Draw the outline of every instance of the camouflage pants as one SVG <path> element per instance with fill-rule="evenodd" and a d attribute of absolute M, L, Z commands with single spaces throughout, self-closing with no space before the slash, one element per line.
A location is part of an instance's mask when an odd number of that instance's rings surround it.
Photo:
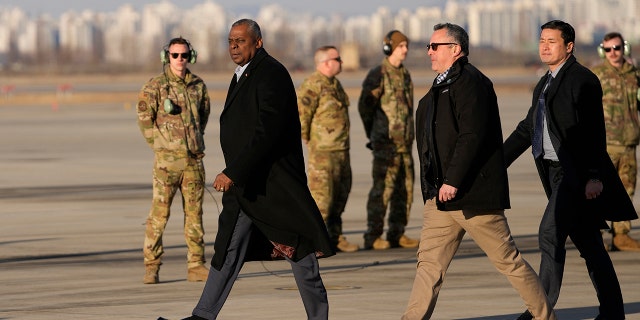
<path fill-rule="evenodd" d="M 607 145 L 607 151 L 629 196 L 632 198 L 635 192 L 637 171 L 636 148 L 635 146 L 627 146 Z M 630 221 L 621 221 L 619 222 L 612 222 L 612 226 L 611 230 L 613 234 L 627 234 L 631 229 L 631 225 Z"/>
<path fill-rule="evenodd" d="M 412 157 L 411 153 L 389 153 L 391 154 L 374 153 L 374 158 L 372 168 L 373 185 L 369 193 L 367 205 L 367 229 L 364 235 L 365 243 L 370 243 L 382 235 L 384 224 L 384 217 L 389 206 L 389 210 L 387 240 L 395 242 L 404 234 L 413 199 L 414 170 Z"/>
<path fill-rule="evenodd" d="M 313 151 L 309 153 L 308 164 L 308 182 L 311 193 L 321 213 L 327 228 L 331 241 L 336 244 L 340 235 L 342 235 L 342 214 L 345 208 L 352 184 L 352 175 L 350 163 L 349 150 L 344 151 L 326 152 Z"/>
<path fill-rule="evenodd" d="M 162 237 L 164 230 L 170 215 L 170 208 L 177 190 L 180 189 L 182 196 L 182 204 L 184 211 L 184 233 L 188 250 L 187 259 L 187 266 L 191 268 L 205 263 L 204 252 L 204 233 L 202 221 L 202 207 L 204 191 L 205 172 L 202 159 L 179 157 L 166 153 L 156 153 L 153 171 L 153 197 L 151 209 L 147 219 L 143 251 L 145 265 L 160 265 L 161 257 L 164 252 Z"/>

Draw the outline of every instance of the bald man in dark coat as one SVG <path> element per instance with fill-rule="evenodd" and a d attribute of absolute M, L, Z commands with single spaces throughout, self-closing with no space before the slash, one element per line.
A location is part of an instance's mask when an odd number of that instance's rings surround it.
<path fill-rule="evenodd" d="M 189 319 L 215 319 L 220 311 L 242 266 L 245 261 L 285 258 L 289 261 L 304 304 L 308 319 L 328 319 L 328 301 L 326 291 L 319 273 L 317 258 L 330 256 L 334 254 L 324 222 L 307 186 L 300 134 L 300 127 L 295 89 L 288 71 L 262 48 L 262 39 L 259 25 L 252 20 L 244 19 L 234 23 L 229 34 L 229 51 L 232 59 L 238 66 L 234 75 L 220 119 L 220 139 L 226 167 L 216 178 L 213 185 L 217 191 L 223 192 L 223 210 L 220 216 L 212 267 L 200 300 Z"/>

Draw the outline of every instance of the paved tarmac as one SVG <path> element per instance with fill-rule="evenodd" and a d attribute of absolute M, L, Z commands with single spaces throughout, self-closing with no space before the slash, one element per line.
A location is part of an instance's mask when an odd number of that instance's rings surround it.
<path fill-rule="evenodd" d="M 174 320 L 189 316 L 199 297 L 204 283 L 186 282 L 186 248 L 182 232 L 180 197 L 176 198 L 164 238 L 166 250 L 160 276 L 161 284 L 143 285 L 142 245 L 145 219 L 150 206 L 152 153 L 142 139 L 135 122 L 135 92 L 130 101 L 84 104 L 64 103 L 0 107 L 0 218 L 0 319 L 156 319 L 159 315 Z M 399 319 L 406 305 L 415 272 L 415 249 L 392 249 L 384 251 L 364 251 L 344 253 L 320 261 L 322 275 L 329 294 L 331 319 Z M 433 319 L 514 319 L 526 308 L 517 294 L 470 239 L 466 238 L 448 272 Z M 305 319 L 305 314 L 287 262 L 247 262 L 221 314 L 220 319 Z M 514 237 L 523 255 L 538 270 L 537 227 L 546 201 L 528 152 L 509 169 L 512 207 L 507 213 Z M 347 239 L 362 245 L 365 226 L 365 204 L 370 185 L 371 154 L 366 150 L 362 126 L 357 113 L 358 89 L 348 89 L 351 98 L 353 187 L 343 219 Z M 556 310 L 560 319 L 592 319 L 598 314 L 596 297 L 582 259 L 573 247 L 569 245 L 564 284 Z M 628 319 L 640 319 L 640 252 L 612 252 L 612 257 L 621 283 Z M 526 111 L 531 95 L 527 89 L 498 91 L 504 132 L 510 132 Z M 222 101 L 216 100 L 206 136 L 208 151 L 205 161 L 209 184 L 223 167 L 218 142 L 218 117 Z M 221 196 L 210 188 L 204 203 L 207 258 L 212 256 Z M 407 232 L 410 237 L 418 237 L 421 223 L 421 197 L 416 183 L 415 197 Z M 416 83 L 416 100 L 427 91 L 422 83 Z M 633 237 L 640 239 L 638 223 L 634 222 Z"/>

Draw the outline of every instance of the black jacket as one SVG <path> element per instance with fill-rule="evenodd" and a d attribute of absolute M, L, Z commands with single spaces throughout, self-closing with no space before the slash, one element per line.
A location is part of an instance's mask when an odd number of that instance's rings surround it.
<path fill-rule="evenodd" d="M 587 217 L 588 214 L 604 220 L 621 221 L 636 219 L 637 215 L 630 199 L 626 192 L 606 151 L 606 140 L 602 101 L 602 89 L 598 78 L 588 69 L 577 62 L 574 56 L 570 56 L 551 83 L 547 91 L 545 100 L 547 121 L 552 143 L 564 172 L 564 177 L 559 188 L 563 194 L 556 206 L 565 220 L 570 222 L 572 217 Z M 531 146 L 535 117 L 536 105 L 546 79 L 545 75 L 535 87 L 531 107 L 526 116 L 504 143 L 505 161 L 509 165 Z M 585 187 L 588 179 L 600 179 L 603 183 L 603 193 L 594 200 L 586 200 Z M 546 193 L 549 198 L 551 190 L 550 184 L 541 159 L 535 159 L 536 166 Z"/>
<path fill-rule="evenodd" d="M 434 83 L 428 93 L 420 100 L 416 115 L 416 136 L 420 169 L 420 179 L 424 201 L 438 195 L 438 190 L 442 184 L 448 184 L 458 188 L 457 196 L 451 201 L 444 203 L 437 202 L 438 208 L 446 211 L 467 209 L 480 210 L 495 210 L 506 209 L 510 207 L 507 176 L 502 147 L 502 134 L 497 99 L 492 82 L 469 62 L 467 57 L 461 57 L 453 64 L 445 80 L 438 84 Z"/>
<path fill-rule="evenodd" d="M 326 257 L 334 254 L 324 222 L 307 185 L 300 134 L 300 126 L 295 89 L 289 74 L 283 65 L 260 49 L 236 84 L 231 84 L 224 108 L 220 117 L 220 140 L 226 166 L 223 172 L 236 184 L 223 195 L 223 210 L 219 219 L 219 227 L 215 242 L 215 253 L 211 265 L 220 270 L 240 210 L 244 211 L 255 225 L 251 238 L 246 260 L 272 259 L 272 241 L 292 247 L 296 250 L 292 259 L 296 261 L 314 252 Z"/>

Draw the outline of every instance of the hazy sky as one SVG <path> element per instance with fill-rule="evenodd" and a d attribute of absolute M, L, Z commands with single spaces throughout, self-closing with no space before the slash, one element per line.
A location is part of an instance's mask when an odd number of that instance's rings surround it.
<path fill-rule="evenodd" d="M 315 0 L 278 0 L 274 1 L 266 0 L 218 0 L 213 2 L 220 4 L 227 10 L 236 14 L 245 13 L 254 13 L 263 5 L 277 2 L 291 12 L 309 12 L 319 15 L 325 15 L 331 13 L 341 13 L 345 15 L 368 14 L 373 13 L 379 6 L 385 6 L 394 12 L 401 7 L 411 9 L 421 6 L 430 6 L 442 4 L 446 0 Z M 37 15 L 48 13 L 56 17 L 63 12 L 71 10 L 78 12 L 87 9 L 99 12 L 113 12 L 123 4 L 130 3 L 139 11 L 147 3 L 157 3 L 162 0 L 60 0 L 54 1 L 32 0 L 0 0 L 0 7 L 13 6 L 20 7 L 31 15 Z M 190 8 L 197 4 L 202 3 L 206 0 L 173 0 L 172 3 L 181 8 Z"/>

